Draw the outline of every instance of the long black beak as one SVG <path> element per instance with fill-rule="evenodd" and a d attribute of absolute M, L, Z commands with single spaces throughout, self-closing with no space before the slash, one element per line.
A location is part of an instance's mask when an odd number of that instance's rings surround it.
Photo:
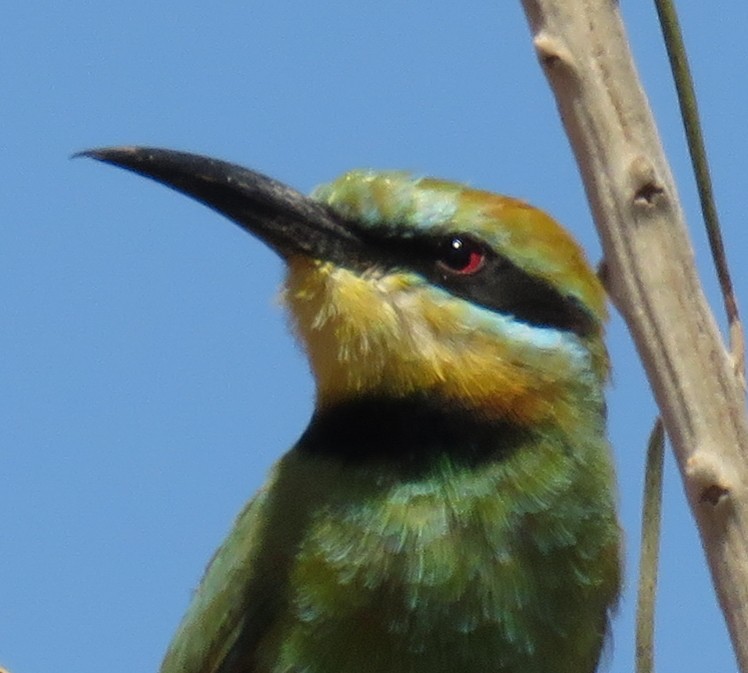
<path fill-rule="evenodd" d="M 126 169 L 158 181 L 199 201 L 227 217 L 266 243 L 284 259 L 297 254 L 324 260 L 350 259 L 359 247 L 358 239 L 330 210 L 293 189 L 266 176 L 234 164 L 198 155 L 157 148 L 141 147 L 112 147 L 85 151 L 74 155 L 88 157 Z"/>

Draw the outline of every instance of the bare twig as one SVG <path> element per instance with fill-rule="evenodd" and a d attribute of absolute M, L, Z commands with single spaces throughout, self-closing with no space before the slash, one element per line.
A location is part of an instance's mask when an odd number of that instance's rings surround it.
<path fill-rule="evenodd" d="M 605 254 L 609 291 L 628 324 L 652 386 L 678 462 L 690 505 L 696 518 L 718 596 L 742 670 L 748 673 L 748 421 L 741 387 L 699 283 L 677 191 L 630 54 L 617 3 L 586 0 L 523 0 L 539 60 L 554 91 L 561 117 L 573 147 Z"/>

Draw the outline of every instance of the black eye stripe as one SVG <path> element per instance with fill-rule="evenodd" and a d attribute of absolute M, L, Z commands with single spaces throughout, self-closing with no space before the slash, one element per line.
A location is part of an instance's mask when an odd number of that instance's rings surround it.
<path fill-rule="evenodd" d="M 483 247 L 484 255 L 481 266 L 475 273 L 444 273 L 434 261 L 429 258 L 429 253 L 417 255 L 408 255 L 410 262 L 408 266 L 424 276 L 431 282 L 457 296 L 494 311 L 511 315 L 521 321 L 529 324 L 573 332 L 582 336 L 590 335 L 597 327 L 597 322 L 578 300 L 560 293 L 546 281 L 528 273 L 490 248 Z"/>
<path fill-rule="evenodd" d="M 374 228 L 349 220 L 346 225 L 359 237 L 359 246 L 328 250 L 327 259 L 357 270 L 370 269 L 373 265 L 388 270 L 408 269 L 417 273 L 433 284 L 446 290 L 452 294 L 487 309 L 511 316 L 530 325 L 551 328 L 574 333 L 585 338 L 599 330 L 599 322 L 589 310 L 576 298 L 561 293 L 546 280 L 530 274 L 469 233 L 453 232 L 436 236 L 415 232 L 404 227 L 398 230 L 392 226 Z M 445 270 L 443 255 L 455 239 L 459 239 L 472 245 L 479 246 L 483 254 L 480 267 L 466 274 L 452 267 Z"/>
<path fill-rule="evenodd" d="M 456 296 L 493 311 L 510 315 L 526 324 L 568 331 L 585 337 L 598 329 L 598 323 L 577 299 L 562 294 L 546 281 L 528 273 L 481 241 L 468 234 L 452 233 L 438 238 L 424 235 L 415 237 L 380 239 L 375 245 L 380 251 L 379 263 L 391 269 L 407 268 L 420 274 L 432 283 Z M 447 273 L 439 257 L 454 239 L 461 239 L 466 245 L 480 249 L 483 255 L 480 267 L 473 273 Z"/>

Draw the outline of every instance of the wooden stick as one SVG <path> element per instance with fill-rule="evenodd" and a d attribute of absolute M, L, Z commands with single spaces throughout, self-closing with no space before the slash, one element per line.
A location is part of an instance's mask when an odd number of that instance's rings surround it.
<path fill-rule="evenodd" d="M 522 0 L 539 60 L 555 95 L 560 114 L 581 171 L 588 199 L 604 248 L 608 290 L 627 323 L 645 367 L 677 459 L 741 670 L 748 673 L 748 442 L 748 424 L 743 393 L 696 274 L 692 249 L 673 178 L 632 60 L 617 3 L 567 0 Z"/>

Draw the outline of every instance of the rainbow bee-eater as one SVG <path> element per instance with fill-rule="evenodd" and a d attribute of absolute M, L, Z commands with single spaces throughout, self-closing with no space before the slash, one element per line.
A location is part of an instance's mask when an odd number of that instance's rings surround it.
<path fill-rule="evenodd" d="M 287 265 L 283 297 L 316 381 L 316 410 L 299 440 L 275 465 L 265 485 L 239 515 L 230 534 L 214 556 L 162 664 L 161 673 L 592 673 L 596 668 L 620 586 L 620 534 L 616 516 L 614 480 L 606 434 L 604 390 L 609 367 L 603 336 L 606 308 L 602 286 L 572 237 L 547 215 L 521 201 L 403 172 L 352 171 L 307 197 L 257 172 L 217 160 L 166 150 L 130 147 L 93 150 L 86 155 L 143 174 L 205 203 L 269 245 Z"/>

